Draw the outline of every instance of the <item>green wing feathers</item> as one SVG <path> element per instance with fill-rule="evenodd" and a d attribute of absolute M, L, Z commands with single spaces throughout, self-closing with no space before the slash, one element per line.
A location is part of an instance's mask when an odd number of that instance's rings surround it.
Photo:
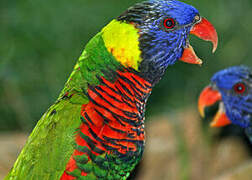
<path fill-rule="evenodd" d="M 50 108 L 43 116 L 40 120 L 30 136 L 26 144 L 18 158 L 12 170 L 9 174 L 5 179 L 27 179 L 25 180 L 33 179 L 59 179 L 65 169 L 65 165 L 69 159 L 71 155 L 73 150 L 74 134 L 80 123 L 77 119 L 79 119 L 79 115 L 81 106 L 80 104 L 73 104 L 66 100 L 62 100 L 50 107 Z"/>
<path fill-rule="evenodd" d="M 64 88 L 55 104 L 51 106 L 47 112 L 43 116 L 38 123 L 31 134 L 25 146 L 19 156 L 12 169 L 4 180 L 11 179 L 16 180 L 21 179 L 32 180 L 37 179 L 50 180 L 59 179 L 63 172 L 70 157 L 74 150 L 74 146 L 75 134 L 81 123 L 80 116 L 81 106 L 89 102 L 85 94 L 89 85 L 95 85 L 99 84 L 97 77 L 102 76 L 107 76 L 108 80 L 113 78 L 109 71 L 105 72 L 105 69 L 110 70 L 108 69 L 114 70 L 118 68 L 120 64 L 113 58 L 104 45 L 104 43 L 100 32 L 94 38 L 90 40 L 78 61 Z"/>

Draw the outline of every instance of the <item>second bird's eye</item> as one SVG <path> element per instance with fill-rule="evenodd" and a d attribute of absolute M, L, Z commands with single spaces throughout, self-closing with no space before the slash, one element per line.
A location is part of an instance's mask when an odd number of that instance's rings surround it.
<path fill-rule="evenodd" d="M 165 29 L 169 29 L 167 30 L 173 29 L 176 25 L 176 21 L 172 18 L 165 18 L 163 22 L 163 27 L 164 25 Z"/>
<path fill-rule="evenodd" d="M 237 94 L 241 94 L 245 92 L 246 91 L 246 87 L 244 83 L 237 83 L 236 86 L 235 84 L 233 88 L 234 90 Z"/>

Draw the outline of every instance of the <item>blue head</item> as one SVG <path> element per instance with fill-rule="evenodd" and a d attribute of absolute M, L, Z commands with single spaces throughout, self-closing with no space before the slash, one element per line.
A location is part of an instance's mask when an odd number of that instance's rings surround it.
<path fill-rule="evenodd" d="M 140 38 L 139 40 L 140 44 L 139 44 L 141 52 L 142 61 L 139 67 L 140 73 L 146 78 L 150 81 L 154 83 L 158 81 L 163 74 L 168 65 L 174 64 L 178 59 L 182 57 L 185 48 L 189 47 L 188 35 L 193 27 L 200 24 L 202 19 L 199 14 L 198 10 L 191 6 L 181 2 L 174 0 L 150 0 L 137 4 L 129 9 L 120 16 L 118 18 L 119 21 L 125 21 L 129 23 L 133 23 L 139 30 Z M 206 28 L 208 28 L 215 32 L 214 38 L 217 38 L 217 35 L 213 27 L 210 27 L 210 22 Z M 194 34 L 203 39 L 199 34 L 195 33 Z M 213 39 L 206 39 L 204 40 L 209 40 L 213 41 Z M 207 30 L 206 34 L 210 32 Z"/>
<path fill-rule="evenodd" d="M 247 127 L 252 125 L 252 71 L 248 67 L 242 66 L 236 66 L 221 71 L 216 73 L 212 78 L 213 87 L 217 88 L 221 95 L 222 100 L 224 104 L 225 110 L 227 117 L 233 122 L 231 123 L 237 124 L 243 127 Z"/>

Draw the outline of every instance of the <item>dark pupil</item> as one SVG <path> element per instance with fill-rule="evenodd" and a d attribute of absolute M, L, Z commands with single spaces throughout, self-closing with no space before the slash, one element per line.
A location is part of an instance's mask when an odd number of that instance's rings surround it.
<path fill-rule="evenodd" d="M 167 20 L 166 23 L 167 28 L 168 27 L 172 27 L 173 26 L 173 22 L 171 20 Z"/>
<path fill-rule="evenodd" d="M 240 83 L 238 84 L 236 84 L 235 89 L 236 93 L 241 93 L 245 92 L 245 85 Z"/>
<path fill-rule="evenodd" d="M 243 87 L 242 86 L 238 86 L 237 89 L 238 93 L 239 92 L 243 91 Z"/>

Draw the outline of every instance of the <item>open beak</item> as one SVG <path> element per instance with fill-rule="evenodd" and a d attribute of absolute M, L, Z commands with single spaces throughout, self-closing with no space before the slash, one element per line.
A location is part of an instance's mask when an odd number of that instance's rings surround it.
<path fill-rule="evenodd" d="M 206 108 L 207 108 L 214 105 L 219 102 L 218 112 L 215 115 L 210 125 L 212 127 L 220 127 L 225 126 L 229 124 L 231 124 L 231 122 L 227 116 L 225 112 L 225 109 L 224 104 L 221 100 L 221 95 L 219 91 L 214 89 L 211 86 L 207 86 L 202 92 L 200 95 L 198 103 L 198 108 L 201 116 L 204 117 L 205 117 L 205 112 Z"/>
<path fill-rule="evenodd" d="M 216 50 L 218 45 L 218 36 L 216 31 L 214 27 L 207 19 L 203 18 L 202 18 L 200 22 L 194 25 L 191 29 L 190 34 L 192 34 L 203 40 L 212 42 L 213 46 L 213 51 L 212 49 L 213 54 Z M 188 43 L 187 47 L 184 48 L 184 51 L 181 58 L 180 59 L 181 61 L 192 64 L 197 64 L 201 65 L 202 64 L 202 60 L 199 58 L 197 56 L 194 50 L 190 44 Z"/>

